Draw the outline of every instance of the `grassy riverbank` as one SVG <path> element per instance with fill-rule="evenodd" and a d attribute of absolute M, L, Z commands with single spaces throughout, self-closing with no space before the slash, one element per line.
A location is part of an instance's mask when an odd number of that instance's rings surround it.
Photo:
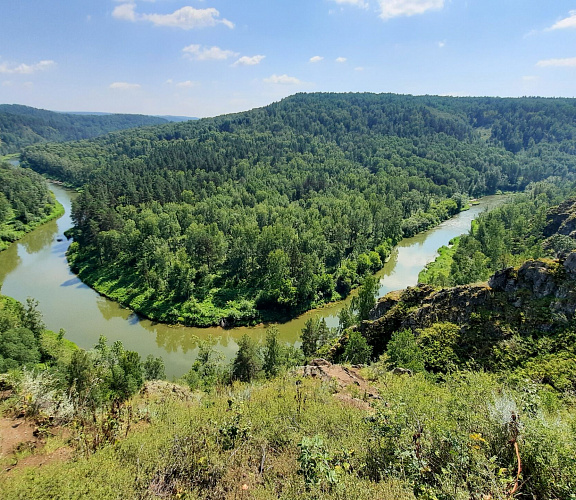
<path fill-rule="evenodd" d="M 64 214 L 64 208 L 57 200 L 46 184 L 46 180 L 33 171 L 13 166 L 5 162 L 0 162 L 0 251 L 5 249 L 12 243 L 37 227 Z"/>

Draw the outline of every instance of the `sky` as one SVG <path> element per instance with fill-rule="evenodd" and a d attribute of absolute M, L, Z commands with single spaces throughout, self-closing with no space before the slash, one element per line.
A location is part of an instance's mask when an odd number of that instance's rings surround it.
<path fill-rule="evenodd" d="M 263 106 L 299 92 L 385 92 L 463 96 L 519 96 L 576 97 L 576 1 L 556 0 L 9 0 L 0 1 L 0 103 L 21 104 L 58 111 L 88 111 L 207 117 Z"/>

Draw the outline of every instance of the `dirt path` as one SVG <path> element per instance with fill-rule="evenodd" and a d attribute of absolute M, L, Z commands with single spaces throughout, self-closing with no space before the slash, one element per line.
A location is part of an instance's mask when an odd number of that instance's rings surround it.
<path fill-rule="evenodd" d="M 371 409 L 370 400 L 380 399 L 377 390 L 366 381 L 359 373 L 361 367 L 353 366 L 349 367 L 337 364 L 332 364 L 326 360 L 322 359 L 313 359 L 309 365 L 303 367 L 303 375 L 309 377 L 318 378 L 325 382 L 335 384 L 337 391 L 334 396 L 342 401 L 357 407 L 365 409 Z"/>
<path fill-rule="evenodd" d="M 34 423 L 22 418 L 9 418 L 5 417 L 0 419 L 0 474 L 9 472 L 17 468 L 32 466 L 38 467 L 50 463 L 68 460 L 72 455 L 72 449 L 68 446 L 62 446 L 47 454 L 44 450 L 45 441 L 39 435 L 38 430 Z M 62 429 L 57 429 L 56 432 L 62 435 Z"/>

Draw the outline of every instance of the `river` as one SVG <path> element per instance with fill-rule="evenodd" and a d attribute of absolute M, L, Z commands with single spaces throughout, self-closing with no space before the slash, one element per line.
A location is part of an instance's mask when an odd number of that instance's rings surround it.
<path fill-rule="evenodd" d="M 245 332 L 257 339 L 263 339 L 265 326 L 224 329 L 217 327 L 204 329 L 160 324 L 141 318 L 132 312 L 101 296 L 84 284 L 68 269 L 65 254 L 70 243 L 63 235 L 64 231 L 72 226 L 70 214 L 75 193 L 51 183 L 51 188 L 59 202 L 65 207 L 65 215 L 38 228 L 0 253 L 0 283 L 2 293 L 24 302 L 28 296 L 37 299 L 47 327 L 55 331 L 65 328 L 67 338 L 86 349 L 92 348 L 102 334 L 111 342 L 119 339 L 127 349 L 135 350 L 144 358 L 149 354 L 163 357 L 168 377 L 180 376 L 189 369 L 197 353 L 196 339 L 211 335 L 219 337 L 217 348 L 230 360 L 237 350 L 237 341 Z M 472 220 L 482 211 L 502 203 L 502 197 L 486 197 L 477 205 L 433 229 L 403 240 L 394 250 L 389 261 L 378 274 L 380 281 L 379 295 L 416 284 L 419 271 L 435 257 L 437 249 L 454 237 L 468 231 Z M 337 302 L 307 313 L 289 322 L 278 325 L 281 341 L 296 343 L 306 320 L 315 315 L 325 316 L 329 326 L 337 326 L 337 314 L 345 302 Z"/>

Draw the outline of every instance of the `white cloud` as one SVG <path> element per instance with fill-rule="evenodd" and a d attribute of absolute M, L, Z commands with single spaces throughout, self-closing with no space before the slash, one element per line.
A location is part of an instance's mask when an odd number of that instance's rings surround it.
<path fill-rule="evenodd" d="M 444 48 L 446 45 L 446 41 L 439 41 L 437 44 L 439 48 Z"/>
<path fill-rule="evenodd" d="M 380 17 L 384 19 L 388 19 L 401 16 L 409 16 L 422 14 L 429 10 L 438 10 L 443 8 L 444 4 L 444 0 L 378 0 L 381 12 Z"/>
<path fill-rule="evenodd" d="M 237 52 L 222 49 L 216 46 L 210 47 L 203 47 L 197 44 L 193 44 L 182 49 L 186 57 L 199 61 L 212 60 L 225 60 L 229 58 L 239 56 Z"/>
<path fill-rule="evenodd" d="M 187 81 L 185 81 L 176 83 L 176 87 L 185 88 L 190 88 L 198 85 L 198 82 L 197 82 L 189 80 Z"/>
<path fill-rule="evenodd" d="M 247 56 L 243 56 L 236 61 L 233 65 L 234 66 L 251 66 L 259 64 L 265 57 L 264 55 L 256 55 L 251 57 Z"/>
<path fill-rule="evenodd" d="M 234 23 L 226 19 L 220 18 L 220 14 L 218 10 L 214 8 L 199 9 L 189 6 L 185 6 L 177 10 L 170 14 L 138 14 L 136 11 L 136 5 L 133 1 L 116 6 L 112 14 L 114 18 L 133 22 L 140 21 L 145 21 L 150 22 L 157 26 L 173 27 L 187 30 L 206 27 L 211 27 L 222 24 L 230 28 L 234 28 Z"/>
<path fill-rule="evenodd" d="M 30 65 L 24 63 L 17 65 L 11 65 L 7 63 L 0 63 L 0 74 L 32 74 L 38 71 L 48 70 L 56 64 L 53 60 L 43 60 L 38 63 Z"/>
<path fill-rule="evenodd" d="M 530 81 L 534 81 L 538 80 L 538 77 L 536 76 L 531 75 L 527 75 L 522 77 L 523 81 L 530 82 Z"/>
<path fill-rule="evenodd" d="M 368 6 L 367 2 L 363 0 L 331 0 L 339 4 L 348 4 L 357 6 L 363 8 L 367 8 Z"/>
<path fill-rule="evenodd" d="M 309 62 L 313 63 L 317 63 L 323 60 L 324 58 L 321 56 L 314 56 L 310 58 Z"/>
<path fill-rule="evenodd" d="M 137 5 L 133 3 L 125 3 L 114 8 L 112 15 L 114 18 L 124 20 L 135 22 L 137 19 L 135 10 Z"/>
<path fill-rule="evenodd" d="M 287 74 L 279 75 L 274 74 L 269 77 L 264 79 L 264 82 L 267 83 L 287 85 L 298 85 L 304 83 L 296 77 L 288 76 Z"/>
<path fill-rule="evenodd" d="M 537 62 L 536 66 L 541 67 L 576 67 L 576 57 L 571 58 L 565 58 L 553 59 L 541 60 Z"/>
<path fill-rule="evenodd" d="M 355 67 L 354 70 L 357 71 L 364 71 L 364 67 L 358 66 L 360 67 Z"/>
<path fill-rule="evenodd" d="M 141 85 L 136 83 L 120 82 L 113 82 L 109 87 L 110 89 L 121 90 L 130 90 L 137 89 L 141 87 Z"/>
<path fill-rule="evenodd" d="M 334 60 L 338 63 L 343 63 L 347 61 L 347 58 L 343 57 L 339 57 Z"/>
<path fill-rule="evenodd" d="M 554 24 L 550 29 L 552 30 L 561 29 L 572 28 L 576 28 L 576 10 L 573 10 L 569 12 L 569 17 L 563 19 Z"/>

